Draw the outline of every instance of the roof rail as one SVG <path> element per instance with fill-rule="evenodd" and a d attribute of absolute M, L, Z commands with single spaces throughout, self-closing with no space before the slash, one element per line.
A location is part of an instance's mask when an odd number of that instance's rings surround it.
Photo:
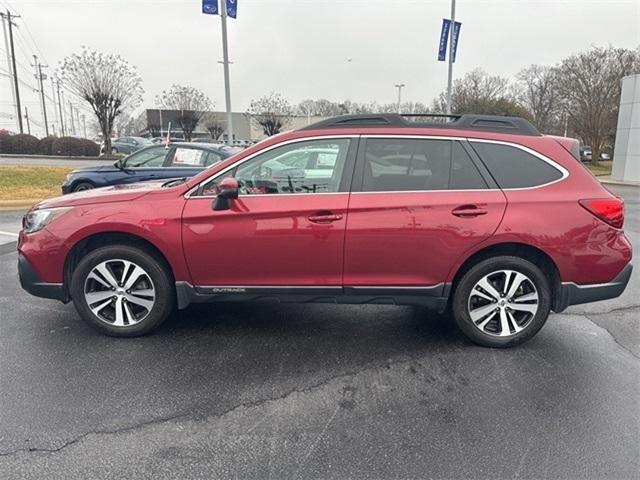
<path fill-rule="evenodd" d="M 357 114 L 332 117 L 304 127 L 299 130 L 313 130 L 356 127 L 374 127 L 415 128 L 437 128 L 475 130 L 536 136 L 542 136 L 537 128 L 524 118 L 493 115 L 465 114 L 458 115 L 426 114 Z M 409 119 L 439 119 L 442 121 L 417 121 Z"/>

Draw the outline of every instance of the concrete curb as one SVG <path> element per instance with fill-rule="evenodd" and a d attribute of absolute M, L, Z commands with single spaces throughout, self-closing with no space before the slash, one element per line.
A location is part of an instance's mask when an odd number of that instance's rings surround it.
<path fill-rule="evenodd" d="M 608 178 L 605 178 L 597 177 L 599 181 L 603 184 L 612 185 L 623 186 L 636 187 L 640 187 L 640 182 L 632 182 L 616 180 Z"/>
<path fill-rule="evenodd" d="M 86 161 L 108 161 L 112 160 L 114 161 L 118 159 L 123 158 L 123 156 L 105 156 L 107 155 L 94 157 L 95 156 L 68 156 L 46 155 L 38 155 L 16 154 L 0 154 L 0 159 L 21 159 L 56 160 Z"/>

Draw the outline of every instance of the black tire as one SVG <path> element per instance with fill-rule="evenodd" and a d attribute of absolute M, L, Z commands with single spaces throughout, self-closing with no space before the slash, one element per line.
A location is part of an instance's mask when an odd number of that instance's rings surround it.
<path fill-rule="evenodd" d="M 545 275 L 536 265 L 529 261 L 518 257 L 508 256 L 498 256 L 481 261 L 466 272 L 457 284 L 452 301 L 452 310 L 455 322 L 468 339 L 480 345 L 489 347 L 504 348 L 515 346 L 530 340 L 544 325 L 549 315 L 551 307 L 551 297 L 549 281 Z M 524 274 L 537 290 L 538 297 L 537 312 L 526 323 L 521 331 L 504 336 L 493 335 L 482 330 L 472 321 L 469 310 L 470 295 L 476 284 L 486 276 L 501 270 L 510 270 Z"/>
<path fill-rule="evenodd" d="M 162 261 L 140 248 L 124 245 L 113 245 L 99 248 L 91 252 L 82 259 L 72 273 L 70 288 L 71 296 L 75 307 L 82 319 L 101 332 L 107 335 L 119 337 L 132 337 L 146 334 L 155 329 L 168 318 L 174 309 L 175 301 L 175 289 L 172 281 L 172 277 Z M 155 290 L 155 296 L 153 304 L 144 318 L 138 322 L 130 325 L 114 326 L 98 316 L 92 311 L 85 297 L 85 284 L 87 278 L 94 268 L 103 262 L 117 259 L 130 261 L 142 268 L 150 279 Z"/>
<path fill-rule="evenodd" d="M 80 182 L 76 184 L 75 184 L 72 191 L 75 192 L 83 191 L 93 189 L 96 187 L 91 183 L 89 182 Z"/>
<path fill-rule="evenodd" d="M 118 148 L 112 147 L 111 152 L 112 156 L 113 154 L 117 154 L 119 153 L 117 149 Z"/>

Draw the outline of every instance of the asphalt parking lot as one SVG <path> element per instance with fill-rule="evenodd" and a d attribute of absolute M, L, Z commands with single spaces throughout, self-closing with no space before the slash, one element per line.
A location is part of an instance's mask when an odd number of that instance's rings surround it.
<path fill-rule="evenodd" d="M 16 276 L 16 256 L 10 243 L 0 250 L 0 478 L 422 478 L 640 478 L 640 270 L 637 266 L 627 291 L 617 300 L 576 307 L 553 317 L 531 342 L 509 351 L 477 347 L 464 340 L 446 316 L 429 315 L 422 309 L 408 307 L 307 305 L 203 305 L 179 313 L 152 336 L 133 339 L 115 339 L 99 335 L 79 320 L 72 306 L 29 296 L 19 288 Z M 640 253 L 640 188 L 610 187 L 626 199 L 626 233 Z M 0 231 L 15 227 L 20 214 L 0 211 Z"/>

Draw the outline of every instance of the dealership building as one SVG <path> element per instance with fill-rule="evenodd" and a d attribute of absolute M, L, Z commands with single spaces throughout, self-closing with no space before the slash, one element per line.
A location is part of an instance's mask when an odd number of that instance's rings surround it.
<path fill-rule="evenodd" d="M 154 109 L 145 109 L 135 121 L 136 135 L 149 137 L 166 135 L 170 125 L 172 136 L 183 136 L 178 120 L 182 112 L 178 110 Z M 261 128 L 249 115 L 243 112 L 232 112 L 234 141 L 257 141 L 266 137 Z M 309 116 L 294 116 L 288 116 L 283 130 L 294 130 L 324 119 L 327 117 Z M 222 128 L 222 134 L 215 140 L 226 141 L 227 135 L 226 129 L 227 117 L 226 112 L 217 112 L 206 112 L 203 118 L 214 118 Z M 210 134 L 201 121 L 192 134 L 192 138 L 211 138 Z"/>

